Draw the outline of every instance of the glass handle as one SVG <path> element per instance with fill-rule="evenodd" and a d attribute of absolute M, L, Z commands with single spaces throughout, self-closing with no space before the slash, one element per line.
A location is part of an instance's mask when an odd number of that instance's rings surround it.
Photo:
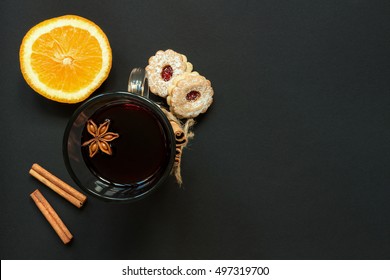
<path fill-rule="evenodd" d="M 134 68 L 131 72 L 129 77 L 128 86 L 128 92 L 134 93 L 144 97 L 149 98 L 149 90 L 148 81 L 146 76 L 146 72 L 144 68 Z"/>

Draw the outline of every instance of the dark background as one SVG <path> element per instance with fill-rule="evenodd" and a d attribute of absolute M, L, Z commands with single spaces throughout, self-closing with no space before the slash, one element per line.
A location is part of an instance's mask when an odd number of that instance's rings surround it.
<path fill-rule="evenodd" d="M 390 2 L 366 0 L 245 1 L 27 1 L 2 0 L 0 5 L 1 55 L 1 136 L 0 259 L 390 259 L 390 254 L 390 58 Z M 72 182 L 62 159 L 62 137 L 67 121 L 78 105 L 59 104 L 41 97 L 28 86 L 20 73 L 18 53 L 22 38 L 30 28 L 41 21 L 65 14 L 76 14 L 92 20 L 102 28 L 109 39 L 113 52 L 113 67 L 107 80 L 95 93 L 126 89 L 129 72 L 133 67 L 146 66 L 148 60 L 157 50 L 170 48 L 186 55 L 196 70 L 209 79 L 215 91 L 215 100 L 207 114 L 197 119 L 194 139 L 183 155 L 182 173 L 185 184 L 180 189 L 171 177 L 160 190 L 144 200 L 131 204 L 109 204 L 91 197 L 83 209 L 77 209 L 27 174 L 33 162 L 37 162 L 68 182 Z M 62 218 L 75 237 L 70 246 L 64 246 L 28 196 L 36 188 L 40 189 Z"/>

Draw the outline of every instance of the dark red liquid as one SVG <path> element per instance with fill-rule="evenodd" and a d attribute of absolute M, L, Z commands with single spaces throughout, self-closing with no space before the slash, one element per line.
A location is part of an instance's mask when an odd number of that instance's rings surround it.
<path fill-rule="evenodd" d="M 92 172 L 97 176 L 110 183 L 121 186 L 137 186 L 160 179 L 168 165 L 170 152 L 163 127 L 157 116 L 147 108 L 134 104 L 115 104 L 99 109 L 91 118 L 98 126 L 106 120 L 110 119 L 110 125 L 108 131 L 120 134 L 119 138 L 115 139 L 109 143 L 112 149 L 112 155 L 108 155 L 100 151 L 91 158 L 89 155 L 88 147 L 82 147 L 82 151 L 84 160 Z M 94 137 L 85 128 L 82 135 L 82 143 Z"/>

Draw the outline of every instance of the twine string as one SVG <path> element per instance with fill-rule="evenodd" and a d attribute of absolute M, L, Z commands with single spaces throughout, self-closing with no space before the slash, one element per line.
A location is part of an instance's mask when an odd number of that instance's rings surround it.
<path fill-rule="evenodd" d="M 181 174 L 181 159 L 183 154 L 183 150 L 188 144 L 190 139 L 192 139 L 195 135 L 191 129 L 195 124 L 195 119 L 187 119 L 184 124 L 172 113 L 161 106 L 160 107 L 161 109 L 167 117 L 173 126 L 178 127 L 183 132 L 179 134 L 183 136 L 179 139 L 176 139 L 176 149 L 175 162 L 171 173 L 175 176 L 177 183 L 181 186 L 183 182 Z"/>

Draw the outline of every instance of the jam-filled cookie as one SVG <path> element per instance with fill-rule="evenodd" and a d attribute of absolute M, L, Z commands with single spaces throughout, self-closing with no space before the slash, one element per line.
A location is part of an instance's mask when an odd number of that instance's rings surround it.
<path fill-rule="evenodd" d="M 168 95 L 168 88 L 171 84 L 173 79 L 177 76 L 183 73 L 187 72 L 191 72 L 193 68 L 192 64 L 188 62 L 186 56 L 178 53 L 170 49 L 164 51 L 161 50 L 157 51 L 155 55 L 149 58 L 149 63 L 145 69 L 147 73 L 150 91 L 155 94 L 164 98 Z"/>
<path fill-rule="evenodd" d="M 181 118 L 195 118 L 201 113 L 205 113 L 213 101 L 213 96 L 214 92 L 210 81 L 196 72 L 189 73 L 185 73 L 173 79 L 172 83 L 168 90 L 167 102 L 170 107 L 170 111 L 178 117 Z"/>

